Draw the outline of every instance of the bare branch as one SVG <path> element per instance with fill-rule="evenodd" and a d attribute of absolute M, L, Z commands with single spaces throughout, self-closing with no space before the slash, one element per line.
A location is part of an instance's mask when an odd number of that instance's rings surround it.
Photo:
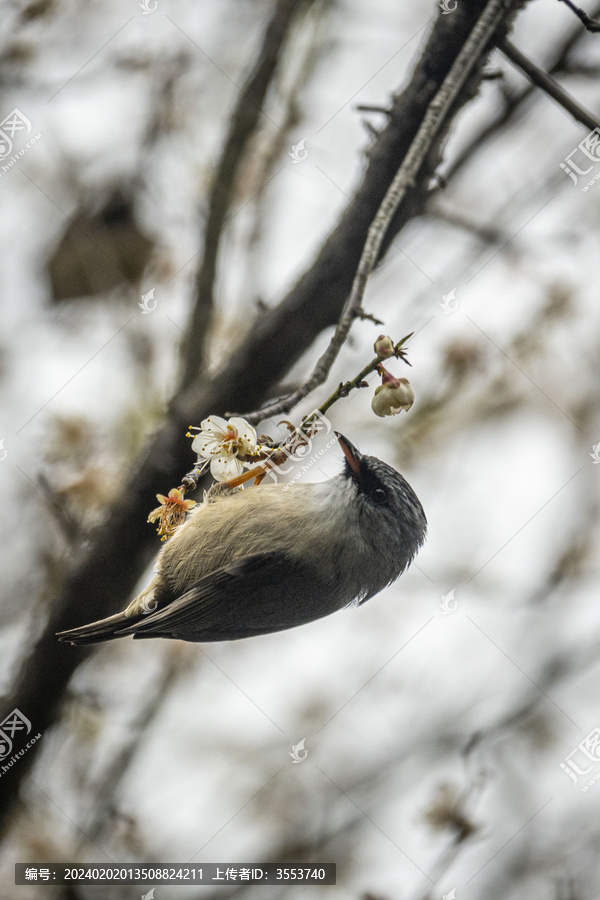
<path fill-rule="evenodd" d="M 378 113 L 383 114 L 387 116 L 390 115 L 391 111 L 389 108 L 379 105 L 359 104 L 355 106 L 355 111 Z"/>
<path fill-rule="evenodd" d="M 593 115 L 582 106 L 556 82 L 554 78 L 538 66 L 506 39 L 499 44 L 499 48 L 506 57 L 525 73 L 533 83 L 544 91 L 580 123 L 593 130 L 600 125 L 600 117 Z"/>
<path fill-rule="evenodd" d="M 363 368 L 354 378 L 349 381 L 344 383 L 340 383 L 332 394 L 319 408 L 318 412 L 324 415 L 327 411 L 338 399 L 348 396 L 351 390 L 365 386 L 364 379 L 381 365 L 383 361 L 380 357 L 375 357 L 372 361 Z M 413 336 L 413 331 L 403 338 L 395 346 L 394 351 L 394 355 L 410 366 L 411 365 L 406 356 L 406 351 L 402 349 L 407 340 Z M 316 416 L 313 412 L 303 423 L 301 428 L 302 432 Z"/>
<path fill-rule="evenodd" d="M 266 418 L 288 412 L 317 387 L 324 383 L 348 335 L 354 319 L 362 315 L 362 302 L 368 279 L 376 264 L 385 234 L 399 206 L 413 186 L 451 108 L 474 66 L 484 52 L 505 12 L 502 0 L 490 0 L 465 43 L 440 88 L 430 104 L 412 143 L 370 226 L 350 294 L 329 346 L 320 358 L 306 383 L 290 395 L 244 416 L 249 422 L 254 423 Z"/>
<path fill-rule="evenodd" d="M 469 216 L 455 210 L 450 210 L 436 205 L 431 207 L 426 215 L 433 219 L 439 220 L 463 230 L 473 235 L 479 240 L 487 244 L 504 244 L 508 239 L 507 234 L 502 230 L 493 224 L 477 222 Z"/>
<path fill-rule="evenodd" d="M 559 2 L 563 2 L 576 14 L 587 30 L 593 33 L 600 32 L 600 24 L 595 21 L 583 10 L 575 5 L 571 0 L 559 0 Z"/>
<path fill-rule="evenodd" d="M 529 83 L 517 96 L 510 99 L 506 98 L 504 106 L 498 114 L 473 137 L 444 172 L 445 179 L 449 180 L 459 172 L 479 149 L 483 147 L 511 122 L 535 90 L 535 84 Z M 577 46 L 587 34 L 578 27 L 574 27 L 559 47 L 547 69 L 550 75 L 569 74 L 569 57 Z M 593 15 L 600 15 L 600 3 L 596 3 L 593 9 Z"/>
<path fill-rule="evenodd" d="M 195 281 L 195 300 L 189 325 L 181 378 L 181 386 L 187 385 L 201 373 L 204 363 L 205 347 L 214 304 L 214 287 L 220 243 L 235 185 L 236 177 L 249 142 L 264 114 L 262 109 L 268 89 L 271 84 L 287 37 L 295 17 L 303 5 L 313 0 L 278 0 L 266 30 L 256 61 L 241 90 L 211 187 L 203 239 L 203 250 Z"/>

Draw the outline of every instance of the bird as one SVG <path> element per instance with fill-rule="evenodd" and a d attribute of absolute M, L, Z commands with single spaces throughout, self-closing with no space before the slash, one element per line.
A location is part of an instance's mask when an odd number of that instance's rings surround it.
<path fill-rule="evenodd" d="M 163 638 L 199 642 L 228 641 L 277 632 L 306 624 L 349 606 L 361 605 L 396 580 L 409 566 L 425 539 L 428 521 L 418 497 L 403 476 L 379 458 L 363 454 L 343 434 L 335 433 L 345 458 L 342 472 L 321 483 L 274 483 L 236 490 L 215 484 L 160 550 L 151 582 L 120 614 L 58 633 L 59 640 L 74 645 L 87 645 L 133 635 L 135 639 Z"/>

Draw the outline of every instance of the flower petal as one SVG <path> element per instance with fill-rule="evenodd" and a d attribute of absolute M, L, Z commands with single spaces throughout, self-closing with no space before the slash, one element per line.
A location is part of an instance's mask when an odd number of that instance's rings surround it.
<path fill-rule="evenodd" d="M 223 417 L 212 415 L 201 422 L 201 429 L 205 432 L 212 432 L 216 438 L 225 436 L 227 429 L 227 422 Z"/>
<path fill-rule="evenodd" d="M 169 490 L 168 499 L 171 501 L 177 502 L 181 502 L 183 498 L 181 493 L 179 489 L 173 489 Z"/>
<path fill-rule="evenodd" d="M 211 434 L 201 433 L 195 437 L 192 443 L 192 450 L 204 458 L 208 458 L 216 453 L 220 452 L 220 443 L 219 438 Z"/>
<path fill-rule="evenodd" d="M 236 429 L 238 436 L 238 440 L 246 451 L 255 449 L 257 441 L 257 433 L 253 426 L 249 424 L 246 420 L 240 417 L 233 417 L 229 419 L 228 424 L 232 426 Z"/>
<path fill-rule="evenodd" d="M 211 474 L 215 480 L 219 482 L 226 481 L 241 474 L 243 470 L 243 464 L 235 457 L 224 455 L 220 456 L 212 459 L 210 466 Z"/>
<path fill-rule="evenodd" d="M 397 415 L 400 411 L 404 410 L 409 411 L 415 400 L 415 394 L 413 389 L 407 379 L 403 379 L 390 380 L 377 387 L 370 406 L 377 416 Z"/>

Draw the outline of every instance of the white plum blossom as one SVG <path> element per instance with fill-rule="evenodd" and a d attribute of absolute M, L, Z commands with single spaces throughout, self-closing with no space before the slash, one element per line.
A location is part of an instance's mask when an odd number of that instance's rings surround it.
<path fill-rule="evenodd" d="M 251 462 L 239 460 L 238 456 L 254 456 L 261 449 L 257 443 L 256 431 L 247 421 L 240 417 L 233 417 L 227 420 L 214 414 L 201 422 L 200 430 L 192 442 L 192 448 L 202 459 L 210 460 L 210 473 L 217 482 L 227 481 L 240 475 L 245 467 L 252 466 Z"/>
<path fill-rule="evenodd" d="M 389 373 L 385 372 L 383 383 L 376 388 L 371 405 L 373 412 L 380 417 L 399 414 L 402 410 L 409 411 L 415 400 L 415 393 L 409 381 L 405 378 L 393 378 Z"/>

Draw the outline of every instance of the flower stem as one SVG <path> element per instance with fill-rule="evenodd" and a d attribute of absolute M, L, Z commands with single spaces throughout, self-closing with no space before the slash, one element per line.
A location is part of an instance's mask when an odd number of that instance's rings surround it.
<path fill-rule="evenodd" d="M 353 389 L 365 386 L 362 383 L 369 374 L 376 370 L 383 360 L 377 356 L 360 371 L 354 378 L 347 382 L 339 384 L 335 391 L 330 396 L 320 407 L 303 421 L 299 429 L 300 433 L 306 434 L 312 421 L 316 418 L 318 414 L 324 415 L 331 406 L 340 399 L 348 395 Z M 394 355 L 398 358 L 404 359 L 404 352 L 402 349 L 404 345 L 415 332 L 411 332 L 400 340 L 394 347 L 395 352 Z"/>

